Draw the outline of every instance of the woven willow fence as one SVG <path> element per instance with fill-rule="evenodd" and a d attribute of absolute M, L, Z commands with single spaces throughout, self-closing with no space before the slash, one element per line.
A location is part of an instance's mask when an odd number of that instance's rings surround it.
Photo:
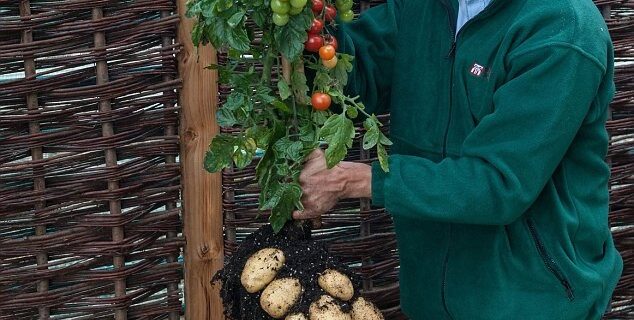
<path fill-rule="evenodd" d="M 176 159 L 179 149 L 177 131 L 178 119 L 176 90 L 180 84 L 174 57 L 180 46 L 173 41 L 178 21 L 173 0 L 112 1 L 108 0 L 0 1 L 0 319 L 178 319 L 181 312 L 179 284 L 182 278 L 182 265 L 177 262 L 184 240 L 180 236 L 180 170 Z"/>
<path fill-rule="evenodd" d="M 625 260 L 626 266 L 623 278 L 614 297 L 614 311 L 606 318 L 615 319 L 634 318 L 634 64 L 634 4 L 626 1 L 595 1 L 607 18 L 615 42 L 618 66 L 616 82 L 619 90 L 613 104 L 613 119 L 607 126 L 613 138 L 609 156 L 613 167 L 612 188 L 612 210 L 611 221 L 618 246 Z M 345 200 L 324 217 L 322 228 L 314 231 L 314 237 L 325 242 L 331 253 L 350 265 L 362 276 L 364 293 L 379 305 L 388 320 L 404 319 L 399 306 L 398 269 L 398 256 L 395 236 L 390 216 L 384 209 L 372 208 L 367 200 Z M 239 171 L 227 170 L 223 173 L 223 183 L 225 226 L 225 254 L 230 257 L 245 236 L 266 222 L 268 215 L 260 215 L 257 209 L 258 191 L 256 183 L 254 166 Z M 376 155 L 363 151 L 357 138 L 347 160 L 368 163 L 374 160 Z M 384 1 L 355 1 L 355 12 L 361 11 Z M 220 87 L 220 98 L 222 102 L 231 89 Z M 389 115 L 384 115 L 381 121 L 389 123 Z M 357 125 L 357 132 L 362 133 L 362 125 Z M 219 54 L 219 63 L 223 62 L 224 56 Z M 384 128 L 389 131 L 389 125 Z"/>

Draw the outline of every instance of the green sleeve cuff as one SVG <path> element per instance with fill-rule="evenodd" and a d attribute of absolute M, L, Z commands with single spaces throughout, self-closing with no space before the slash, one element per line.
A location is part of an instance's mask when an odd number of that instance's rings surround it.
<path fill-rule="evenodd" d="M 372 205 L 377 206 L 385 206 L 385 199 L 384 186 L 385 182 L 386 174 L 382 169 L 378 161 L 372 162 L 372 175 L 371 179 L 372 197 L 371 202 L 372 200 Z"/>

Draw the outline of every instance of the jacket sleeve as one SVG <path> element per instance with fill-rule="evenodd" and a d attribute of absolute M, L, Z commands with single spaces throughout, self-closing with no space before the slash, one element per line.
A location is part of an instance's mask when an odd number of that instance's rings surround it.
<path fill-rule="evenodd" d="M 349 81 L 345 93 L 351 96 L 360 96 L 368 113 L 381 113 L 386 111 L 389 101 L 396 41 L 398 13 L 400 5 L 399 0 L 388 0 L 387 3 L 369 9 L 360 15 L 359 19 L 349 23 L 339 23 L 335 34 L 339 43 L 339 51 L 349 54 L 354 56 L 353 69 L 349 76 Z"/>
<path fill-rule="evenodd" d="M 494 111 L 485 117 L 464 140 L 461 157 L 447 158 L 437 164 L 424 158 L 401 155 L 390 155 L 390 173 L 384 173 L 377 164 L 373 164 L 372 177 L 373 204 L 384 205 L 392 215 L 454 223 L 495 225 L 506 225 L 520 217 L 537 198 L 563 158 L 587 115 L 606 111 L 590 110 L 606 72 L 606 65 L 573 45 L 562 43 L 525 50 L 508 58 L 508 80 L 497 89 L 493 96 Z"/>

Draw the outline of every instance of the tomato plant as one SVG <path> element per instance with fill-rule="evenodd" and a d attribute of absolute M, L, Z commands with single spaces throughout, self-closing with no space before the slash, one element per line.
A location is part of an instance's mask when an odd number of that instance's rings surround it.
<path fill-rule="evenodd" d="M 212 65 L 207 68 L 217 70 L 219 82 L 232 89 L 217 111 L 216 120 L 221 127 L 233 128 L 232 133 L 220 133 L 214 138 L 204 159 L 205 169 L 213 173 L 231 167 L 242 169 L 256 160 L 256 178 L 260 187 L 259 210 L 271 212 L 269 220 L 277 233 L 291 217 L 294 210 L 303 209 L 301 202 L 302 191 L 299 180 L 303 159 L 316 148 L 327 143 L 325 154 L 328 167 L 332 167 L 345 158 L 355 136 L 354 118 L 362 114 L 365 118 L 362 145 L 364 149 L 376 148 L 380 164 L 384 170 L 388 170 L 385 146 L 392 144 L 380 130 L 381 124 L 375 116 L 366 112 L 359 98 L 344 94 L 344 88 L 348 82 L 348 74 L 353 68 L 353 57 L 343 53 L 336 54 L 337 40 L 330 33 L 336 27 L 332 21 L 326 29 L 323 22 L 333 19 L 336 14 L 335 0 L 199 0 L 190 0 L 187 5 L 187 15 L 195 19 L 192 40 L 195 45 L 211 44 L 217 49 L 227 53 L 227 58 L 222 65 Z M 315 54 L 325 44 L 331 45 L 325 53 L 325 61 Z M 309 81 L 305 74 L 305 68 L 311 69 L 314 75 Z M 274 76 L 273 70 L 280 74 L 283 68 L 285 77 Z M 342 8 L 346 8 L 350 3 L 340 0 Z"/>

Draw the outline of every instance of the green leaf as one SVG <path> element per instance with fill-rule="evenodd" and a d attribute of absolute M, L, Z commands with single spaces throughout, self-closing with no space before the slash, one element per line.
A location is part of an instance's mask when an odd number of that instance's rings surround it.
<path fill-rule="evenodd" d="M 316 73 L 313 83 L 316 87 L 318 90 L 323 91 L 331 85 L 332 79 L 329 74 L 328 72 L 323 71 L 323 69 L 319 69 Z"/>
<path fill-rule="evenodd" d="M 373 118 L 369 118 L 365 120 L 364 125 L 365 127 L 367 122 L 370 122 L 366 128 L 366 132 L 363 137 L 362 146 L 363 144 L 363 149 L 368 150 L 376 146 L 379 141 L 380 137 L 380 131 L 376 122 L 370 120 Z"/>
<path fill-rule="evenodd" d="M 272 226 L 275 233 L 279 232 L 283 227 L 287 221 L 292 220 L 292 213 L 296 207 L 296 203 L 300 202 L 301 197 L 302 193 L 301 189 L 299 185 L 294 183 L 288 183 L 283 185 L 283 193 L 281 198 L 277 205 L 272 209 L 270 218 L 269 220 Z"/>
<path fill-rule="evenodd" d="M 344 159 L 347 153 L 347 149 L 351 147 L 355 133 L 353 122 L 344 115 L 346 114 L 337 114 L 330 117 L 324 124 L 320 131 L 319 136 L 323 138 L 328 144 L 325 154 L 328 168 L 331 168 Z"/>
<path fill-rule="evenodd" d="M 206 153 L 204 161 L 204 166 L 207 171 L 212 172 L 217 172 L 230 166 L 232 162 L 232 157 L 235 145 L 235 139 L 231 135 L 223 134 L 218 134 L 212 141 L 209 149 Z"/>
<path fill-rule="evenodd" d="M 226 101 L 223 105 L 223 107 L 233 111 L 237 110 L 243 106 L 248 98 L 243 94 L 235 91 L 228 96 Z"/>
<path fill-rule="evenodd" d="M 247 166 L 252 162 L 256 152 L 257 146 L 255 140 L 251 138 L 241 137 L 238 144 L 236 149 L 233 154 L 233 160 L 238 170 L 239 169 L 243 169 Z"/>
<path fill-rule="evenodd" d="M 288 105 L 285 103 L 279 100 L 274 100 L 274 101 L 270 103 L 277 108 L 279 110 L 283 112 L 291 114 L 290 113 L 292 112 Z"/>
<path fill-rule="evenodd" d="M 348 73 L 352 71 L 353 66 L 352 64 L 353 56 L 345 54 L 340 54 L 338 61 L 335 67 L 331 71 L 333 76 L 337 81 L 341 88 L 345 87 L 348 82 Z"/>
<path fill-rule="evenodd" d="M 232 28 L 235 28 L 241 22 L 244 17 L 246 13 L 247 12 L 241 11 L 240 11 L 231 16 L 231 18 L 227 21 L 228 25 Z"/>
<path fill-rule="evenodd" d="M 330 114 L 328 111 L 314 111 L 312 117 L 312 121 L 316 123 L 316 124 L 320 126 L 324 124 L 328 118 Z"/>
<path fill-rule="evenodd" d="M 307 35 L 306 31 L 311 25 L 311 15 L 303 13 L 302 14 L 291 16 L 289 22 L 284 26 L 275 28 L 274 33 L 274 37 L 277 47 L 285 58 L 292 62 L 296 60 L 303 51 L 304 43 L 307 39 Z"/>
<path fill-rule="evenodd" d="M 285 80 L 281 79 L 280 79 L 277 84 L 280 96 L 283 99 L 281 100 L 285 100 L 287 99 L 292 95 L 291 90 L 288 84 Z"/>
<path fill-rule="evenodd" d="M 346 109 L 346 113 L 349 118 L 354 119 L 358 116 L 358 111 L 356 107 L 350 107 Z"/>
<path fill-rule="evenodd" d="M 251 17 L 255 23 L 259 28 L 263 28 L 265 25 L 267 19 L 268 13 L 264 10 L 255 10 L 251 15 Z"/>
<path fill-rule="evenodd" d="M 380 135 L 380 140 L 379 140 L 381 144 L 389 146 L 393 144 L 391 140 L 389 140 L 382 132 Z"/>
<path fill-rule="evenodd" d="M 377 144 L 377 151 L 379 162 L 381 167 L 384 172 L 389 172 L 388 157 L 388 155 L 386 151 L 384 146 L 381 144 Z"/>
<path fill-rule="evenodd" d="M 233 112 L 227 108 L 223 107 L 218 109 L 216 113 L 216 121 L 220 127 L 230 127 L 234 126 L 237 122 L 237 120 Z"/>
<path fill-rule="evenodd" d="M 257 147 L 266 150 L 268 146 L 272 133 L 272 130 L 266 127 L 260 126 L 254 126 L 246 129 L 246 136 L 255 140 Z"/>

